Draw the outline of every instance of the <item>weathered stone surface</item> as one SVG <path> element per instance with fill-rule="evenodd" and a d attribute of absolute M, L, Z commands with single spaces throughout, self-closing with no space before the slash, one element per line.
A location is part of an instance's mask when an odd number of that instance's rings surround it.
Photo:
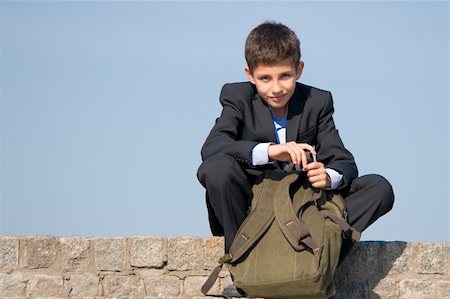
<path fill-rule="evenodd" d="M 208 270 L 212 270 L 213 269 L 218 265 L 218 259 L 224 255 L 224 241 L 222 237 L 210 237 L 205 239 L 204 240 L 205 254 L 205 258 L 204 269 Z"/>
<path fill-rule="evenodd" d="M 161 237 L 134 237 L 130 239 L 131 243 L 130 254 L 130 262 L 131 266 L 139 267 L 159 268 L 163 266 L 167 256 L 166 251 L 165 240 Z"/>
<path fill-rule="evenodd" d="M 350 277 L 354 280 L 372 280 L 381 276 L 381 271 L 380 258 L 382 244 L 379 242 L 357 242 L 354 246 L 344 261 L 340 266 L 338 270 L 337 276 L 339 279 L 348 280 Z"/>
<path fill-rule="evenodd" d="M 398 281 L 385 278 L 375 283 L 372 287 L 372 291 L 369 291 L 369 298 L 372 299 L 377 299 L 381 298 L 390 299 L 394 299 L 399 298 L 400 294 L 399 283 Z"/>
<path fill-rule="evenodd" d="M 108 297 L 127 296 L 141 296 L 145 295 L 145 290 L 139 278 L 135 276 L 106 275 L 103 280 L 103 284 L 104 296 Z"/>
<path fill-rule="evenodd" d="M 14 237 L 3 237 L 3 235 L 0 239 L 0 270 L 10 270 L 18 268 L 19 256 L 19 239 Z"/>
<path fill-rule="evenodd" d="M 26 284 L 21 275 L 19 274 L 13 273 L 15 274 L 0 274 L 0 296 L 16 297 L 17 296 L 25 296 L 26 294 Z"/>
<path fill-rule="evenodd" d="M 28 288 L 27 289 L 27 296 L 32 297 L 68 297 L 69 293 L 69 288 L 64 285 L 62 276 L 58 275 L 52 275 L 36 274 L 30 279 Z"/>
<path fill-rule="evenodd" d="M 191 270 L 196 270 L 203 269 L 203 265 L 205 260 L 205 251 L 202 245 L 202 239 L 195 237 L 179 237 L 175 238 L 168 238 L 168 261 L 167 266 L 168 270 L 178 270 L 182 271 Z"/>
<path fill-rule="evenodd" d="M 217 258 L 223 254 L 223 238 L 197 238 L 191 237 L 166 239 L 155 237 L 107 238 L 86 239 L 77 237 L 55 239 L 50 237 L 17 238 L 0 236 L 0 295 L 0 299 L 41 298 L 102 299 L 106 298 L 141 299 L 158 299 L 162 298 L 185 299 L 205 298 L 199 290 L 217 263 Z M 343 298 L 347 299 L 424 298 L 450 299 L 450 245 L 446 243 L 363 242 L 359 242 L 339 270 L 336 280 L 337 294 L 334 299 Z M 232 283 L 230 275 L 226 268 L 219 273 L 219 279 L 210 293 L 220 294 L 224 287 Z M 165 246 L 154 248 L 155 240 L 159 245 L 161 240 L 168 242 Z M 159 248 L 167 251 L 162 263 Z M 153 251 L 158 257 L 154 260 L 148 257 Z"/>
<path fill-rule="evenodd" d="M 208 277 L 206 276 L 189 276 L 185 278 L 184 283 L 184 290 L 183 294 L 185 297 L 202 296 L 201 289 L 202 285 L 204 284 Z M 211 294 L 220 294 L 221 292 L 219 282 L 219 280 L 216 282 L 208 293 Z"/>
<path fill-rule="evenodd" d="M 34 269 L 41 268 L 47 268 L 51 267 L 55 263 L 57 255 L 56 246 L 56 238 L 52 237 L 30 237 L 23 240 L 23 266 Z"/>
<path fill-rule="evenodd" d="M 448 257 L 449 244 L 443 243 L 421 243 L 414 246 L 417 253 L 417 273 L 422 274 L 445 274 L 447 271 L 449 266 Z"/>
<path fill-rule="evenodd" d="M 221 275 L 219 275 L 220 279 L 220 285 L 219 287 L 221 290 L 227 286 L 233 284 L 233 282 L 231 278 L 231 275 L 227 272 L 226 271 L 224 276 L 224 270 L 223 272 L 222 270 Z"/>
<path fill-rule="evenodd" d="M 120 271 L 126 269 L 126 259 L 127 255 L 126 246 L 126 238 L 98 238 L 94 240 L 95 246 L 95 265 L 97 270 L 116 271 Z"/>
<path fill-rule="evenodd" d="M 144 278 L 144 283 L 147 295 L 156 296 L 179 296 L 181 293 L 182 280 L 176 276 L 172 276 L 168 275 L 166 276 L 149 276 Z"/>
<path fill-rule="evenodd" d="M 435 286 L 432 281 L 426 281 L 418 279 L 407 279 L 400 282 L 400 298 L 403 299 L 419 298 L 422 299 L 433 299 L 437 298 Z"/>
<path fill-rule="evenodd" d="M 219 277 L 223 278 L 228 276 L 232 276 L 231 275 L 229 271 L 227 266 L 225 265 L 219 273 Z M 207 272 L 209 273 L 208 275 L 212 272 Z"/>
<path fill-rule="evenodd" d="M 78 297 L 97 296 L 99 293 L 99 277 L 92 273 L 87 273 L 85 274 L 73 274 L 70 276 L 70 280 L 66 283 L 69 288 L 70 292 L 70 297 Z"/>
<path fill-rule="evenodd" d="M 437 294 L 438 294 L 437 298 L 440 299 L 450 299 L 450 281 L 438 281 L 437 286 Z"/>
<path fill-rule="evenodd" d="M 405 242 L 382 242 L 380 249 L 381 257 L 379 261 L 381 265 L 381 271 L 383 275 L 394 274 L 399 274 L 406 273 L 411 270 L 411 264 L 410 259 L 412 258 L 413 250 L 413 246 Z"/>
<path fill-rule="evenodd" d="M 133 272 L 136 276 L 138 276 L 142 278 L 150 276 L 162 276 L 168 273 L 169 272 L 164 269 L 151 269 L 142 268 L 138 269 L 134 269 Z"/>
<path fill-rule="evenodd" d="M 90 241 L 84 238 L 80 237 L 73 237 L 69 238 L 60 238 L 61 249 L 62 259 L 62 271 L 86 271 L 89 265 L 90 261 Z"/>
<path fill-rule="evenodd" d="M 367 298 L 368 296 L 368 289 L 367 282 L 362 280 L 353 280 L 349 281 L 344 281 L 336 282 L 336 299 L 356 299 Z"/>
<path fill-rule="evenodd" d="M 230 272 L 227 271 L 229 270 L 221 270 L 219 274 L 220 280 L 220 284 L 223 288 L 224 287 L 228 285 L 233 283 L 233 279 L 232 281 Z"/>

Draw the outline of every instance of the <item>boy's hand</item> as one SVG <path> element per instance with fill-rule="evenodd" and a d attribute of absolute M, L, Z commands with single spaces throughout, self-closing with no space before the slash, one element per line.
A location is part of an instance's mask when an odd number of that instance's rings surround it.
<path fill-rule="evenodd" d="M 296 169 L 299 170 L 301 166 L 303 171 L 307 171 L 307 164 L 308 166 L 306 151 L 310 151 L 312 154 L 316 154 L 314 147 L 308 144 L 304 143 L 296 143 L 295 141 L 291 141 L 283 144 L 273 144 L 269 146 L 268 151 L 268 157 L 273 160 L 281 161 L 285 162 L 292 161 L 295 165 Z"/>
<path fill-rule="evenodd" d="M 324 164 L 320 162 L 312 162 L 307 165 L 306 168 L 308 179 L 312 186 L 316 188 L 323 188 L 330 187 L 331 185 L 331 180 L 326 171 Z"/>

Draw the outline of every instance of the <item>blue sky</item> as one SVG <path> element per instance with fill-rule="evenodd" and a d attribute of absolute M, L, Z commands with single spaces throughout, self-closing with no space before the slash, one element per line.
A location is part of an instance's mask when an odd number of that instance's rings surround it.
<path fill-rule="evenodd" d="M 448 2 L 419 2 L 171 2 L 80 2 L 2 1 L 0 5 L 1 43 L 0 79 L 1 87 L 1 166 L 0 234 L 10 235 L 103 236 L 158 235 L 165 236 L 210 236 L 204 199 L 204 191 L 196 178 L 201 146 L 220 111 L 218 97 L 222 85 L 228 82 L 245 81 L 243 47 L 245 39 L 250 30 L 265 20 L 274 20 L 290 26 L 300 37 L 305 68 L 300 82 L 331 91 L 335 102 L 335 122 L 346 147 L 354 154 L 361 174 L 376 173 L 384 175 L 393 185 L 396 197 L 394 209 L 363 233 L 363 240 L 449 241 L 449 158 L 448 55 L 449 51 Z"/>

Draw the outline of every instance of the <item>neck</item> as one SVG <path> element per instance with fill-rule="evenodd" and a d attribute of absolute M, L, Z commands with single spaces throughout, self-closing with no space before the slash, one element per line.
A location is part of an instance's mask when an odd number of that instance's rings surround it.
<path fill-rule="evenodd" d="M 284 107 L 280 108 L 271 108 L 271 109 L 275 116 L 279 119 L 283 118 L 287 113 L 287 107 Z"/>

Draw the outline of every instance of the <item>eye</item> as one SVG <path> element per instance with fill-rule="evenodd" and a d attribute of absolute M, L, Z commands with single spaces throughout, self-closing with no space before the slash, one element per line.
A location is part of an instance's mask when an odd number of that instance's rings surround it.
<path fill-rule="evenodd" d="M 281 76 L 282 79 L 287 79 L 291 77 L 291 74 L 287 73 L 283 74 Z"/>
<path fill-rule="evenodd" d="M 270 80 L 270 77 L 268 76 L 262 76 L 258 79 L 265 82 L 266 82 Z"/>

